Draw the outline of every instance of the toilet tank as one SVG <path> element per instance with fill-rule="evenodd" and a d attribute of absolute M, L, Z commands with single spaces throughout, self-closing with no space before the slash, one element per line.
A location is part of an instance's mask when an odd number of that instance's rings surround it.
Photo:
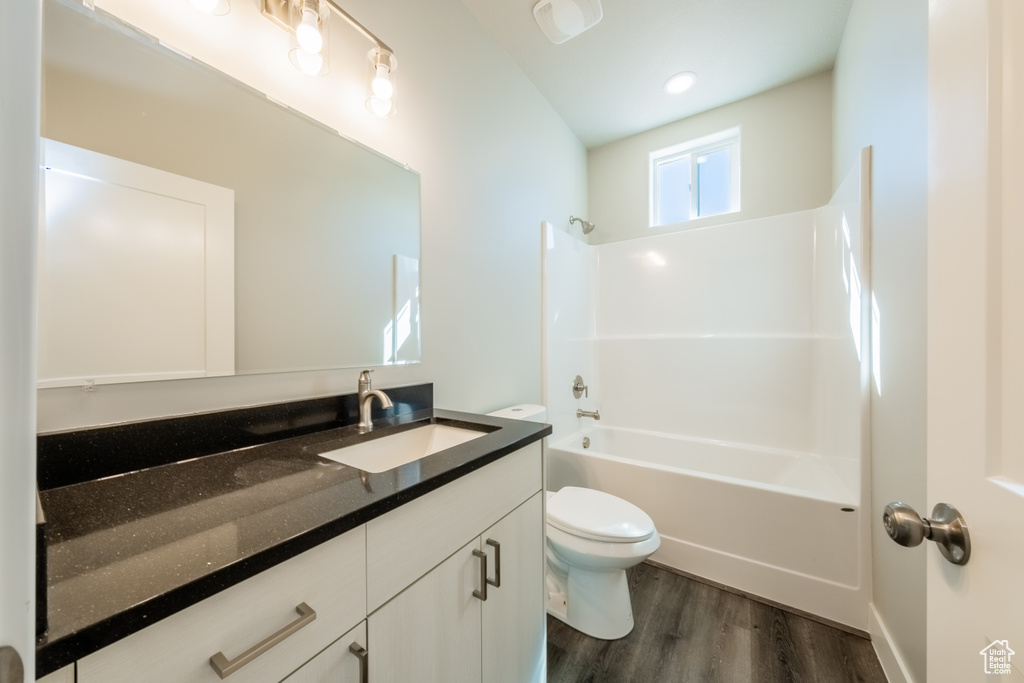
<path fill-rule="evenodd" d="M 519 404 L 488 413 L 488 415 L 510 419 L 515 419 L 532 421 L 537 422 L 545 422 L 547 413 L 546 407 L 542 405 L 532 404 Z"/>

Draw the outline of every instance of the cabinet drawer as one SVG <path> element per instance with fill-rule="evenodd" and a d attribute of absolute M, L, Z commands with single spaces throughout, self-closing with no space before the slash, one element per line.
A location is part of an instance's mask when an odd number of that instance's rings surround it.
<path fill-rule="evenodd" d="M 351 652 L 350 646 L 354 643 L 366 648 L 366 624 L 364 620 L 287 678 L 281 683 L 360 683 L 361 673 L 359 658 Z"/>
<path fill-rule="evenodd" d="M 359 527 L 236 585 L 82 659 L 78 664 L 78 683 L 172 683 L 218 683 L 221 679 L 210 664 L 210 657 L 219 652 L 230 661 L 299 620 L 297 606 L 304 603 L 317 612 L 314 619 L 238 670 L 230 679 L 250 683 L 281 680 L 365 618 L 365 527 Z"/>
<path fill-rule="evenodd" d="M 367 610 L 372 612 L 464 545 L 467 540 L 479 534 L 540 489 L 542 473 L 541 445 L 538 441 L 367 523 Z"/>

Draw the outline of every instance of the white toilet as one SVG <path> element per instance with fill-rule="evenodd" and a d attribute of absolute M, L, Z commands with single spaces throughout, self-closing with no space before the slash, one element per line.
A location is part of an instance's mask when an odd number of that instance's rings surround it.
<path fill-rule="evenodd" d="M 626 574 L 627 569 L 643 561 L 660 547 L 660 538 L 650 517 L 635 505 L 608 493 L 579 487 L 565 487 L 556 493 L 548 491 L 546 508 L 547 564 L 547 612 L 588 636 L 609 640 L 624 637 L 633 629 L 633 619 Z M 542 421 L 546 419 L 545 406 L 519 405 L 491 413 L 501 417 Z"/>
<path fill-rule="evenodd" d="M 610 494 L 586 488 L 566 487 L 555 493 L 547 493 L 547 567 L 548 613 L 587 635 L 603 639 L 616 639 L 627 635 L 634 627 L 626 574 L 627 569 L 643 561 L 660 547 L 660 538 L 649 516 L 633 504 Z"/>

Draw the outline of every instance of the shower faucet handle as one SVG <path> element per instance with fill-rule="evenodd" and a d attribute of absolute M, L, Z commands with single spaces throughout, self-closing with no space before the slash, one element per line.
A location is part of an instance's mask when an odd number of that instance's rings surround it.
<path fill-rule="evenodd" d="M 577 375 L 574 380 L 572 388 L 573 394 L 576 399 L 578 399 L 585 395 L 588 399 L 589 397 L 588 385 L 585 385 L 581 375 Z"/>

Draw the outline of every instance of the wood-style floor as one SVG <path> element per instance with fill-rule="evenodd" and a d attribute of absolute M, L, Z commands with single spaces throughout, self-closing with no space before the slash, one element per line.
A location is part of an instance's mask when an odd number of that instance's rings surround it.
<path fill-rule="evenodd" d="M 883 683 L 887 682 L 869 640 L 797 615 L 644 563 L 634 568 L 629 578 L 635 623 L 632 633 L 617 641 L 602 641 L 584 635 L 548 615 L 548 683 L 697 683 L 852 682 Z"/>

